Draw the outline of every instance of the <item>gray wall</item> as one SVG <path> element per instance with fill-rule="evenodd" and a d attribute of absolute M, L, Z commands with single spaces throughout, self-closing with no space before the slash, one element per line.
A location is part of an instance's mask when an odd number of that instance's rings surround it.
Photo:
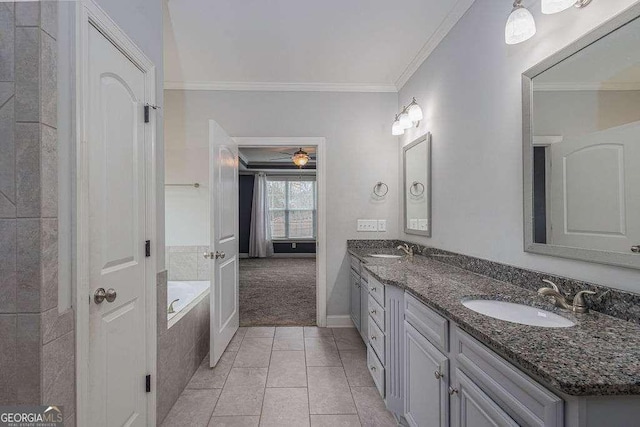
<path fill-rule="evenodd" d="M 74 425 L 75 402 L 74 313 L 70 310 L 58 310 L 58 222 L 57 161 L 56 56 L 57 18 L 55 2 L 27 2 L 15 3 L 2 2 L 0 6 L 0 341 L 0 405 L 46 404 L 64 405 L 66 425 Z"/>
<path fill-rule="evenodd" d="M 627 290 L 640 291 L 640 271 L 529 254 L 523 251 L 523 213 L 521 127 L 521 73 L 622 10 L 636 2 L 632 0 L 596 1 L 583 10 L 572 9 L 556 15 L 541 15 L 539 1 L 525 2 L 535 16 L 538 30 L 534 38 L 519 45 L 507 46 L 504 41 L 504 25 L 511 7 L 508 1 L 477 0 L 400 92 L 400 102 L 406 105 L 414 95 L 423 107 L 426 117 L 420 125 L 401 138 L 401 146 L 427 131 L 433 132 L 433 237 L 429 239 L 400 233 L 402 238 L 448 250 L 517 266 L 571 277 Z"/>
<path fill-rule="evenodd" d="M 269 92 L 196 91 L 166 90 L 165 95 L 165 128 L 167 155 L 173 151 L 188 148 L 206 147 L 208 143 L 208 119 L 215 119 L 231 136 L 252 137 L 327 137 L 327 315 L 348 315 L 348 301 L 349 266 L 346 257 L 346 240 L 356 238 L 393 238 L 398 236 L 398 153 L 396 139 L 390 134 L 390 126 L 397 109 L 397 93 Z M 356 233 L 357 218 L 387 219 L 387 233 Z M 381 202 L 372 197 L 373 185 L 379 181 L 387 182 L 390 189 L 388 196 Z M 172 166 L 172 179 L 180 179 L 179 170 L 187 174 L 190 166 L 186 161 L 181 165 L 174 162 Z"/>

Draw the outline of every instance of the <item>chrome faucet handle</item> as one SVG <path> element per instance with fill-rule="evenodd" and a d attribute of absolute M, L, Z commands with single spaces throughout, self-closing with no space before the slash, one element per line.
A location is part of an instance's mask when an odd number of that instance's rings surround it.
<path fill-rule="evenodd" d="M 552 287 L 555 291 L 560 292 L 560 290 L 558 286 L 553 282 L 547 279 L 542 279 L 542 281 L 552 286 Z"/>
<path fill-rule="evenodd" d="M 576 313 L 588 313 L 588 307 L 583 296 L 584 295 L 594 295 L 597 293 L 589 290 L 585 290 L 577 293 L 573 300 L 573 311 Z"/>

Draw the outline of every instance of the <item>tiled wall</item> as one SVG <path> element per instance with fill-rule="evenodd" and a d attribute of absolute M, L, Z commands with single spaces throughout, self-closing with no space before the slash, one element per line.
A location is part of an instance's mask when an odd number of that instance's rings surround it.
<path fill-rule="evenodd" d="M 210 314 L 209 297 L 206 297 L 169 328 L 167 328 L 167 271 L 158 274 L 157 280 L 158 348 L 157 411 L 157 425 L 162 422 L 209 350 L 209 320 Z"/>
<path fill-rule="evenodd" d="M 65 425 L 75 425 L 74 314 L 71 309 L 60 314 L 58 309 L 57 132 L 56 31 L 57 27 L 56 2 L 0 2 L 0 404 L 52 404 L 65 406 Z"/>
<path fill-rule="evenodd" d="M 166 264 L 168 267 L 168 278 L 172 281 L 178 281 L 182 280 L 187 281 L 206 280 L 210 280 L 210 260 L 204 258 L 203 254 L 209 250 L 209 246 L 168 246 L 165 253 L 166 259 Z"/>

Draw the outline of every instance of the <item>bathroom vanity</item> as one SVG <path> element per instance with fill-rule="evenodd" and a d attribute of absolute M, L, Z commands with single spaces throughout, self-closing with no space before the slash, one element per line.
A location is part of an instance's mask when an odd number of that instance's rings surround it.
<path fill-rule="evenodd" d="M 367 354 L 370 373 L 389 410 L 410 426 L 564 426 L 568 427 L 633 425 L 640 416 L 640 326 L 596 311 L 578 315 L 558 309 L 545 298 L 528 289 L 497 280 L 442 262 L 437 258 L 456 256 L 437 252 L 396 259 L 371 257 L 378 254 L 398 254 L 395 241 L 349 241 L 350 264 L 367 276 L 368 314 L 360 314 L 359 323 L 368 326 Z M 538 327 L 504 321 L 475 312 L 462 304 L 471 297 L 525 304 L 566 319 L 570 327 Z M 358 292 L 354 298 L 362 300 Z"/>

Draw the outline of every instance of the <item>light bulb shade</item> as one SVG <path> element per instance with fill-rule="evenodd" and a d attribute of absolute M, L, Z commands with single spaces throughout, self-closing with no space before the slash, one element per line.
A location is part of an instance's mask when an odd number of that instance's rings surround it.
<path fill-rule="evenodd" d="M 397 136 L 403 135 L 404 134 L 404 130 L 401 126 L 399 120 L 397 120 L 393 123 L 392 128 L 392 135 Z"/>
<path fill-rule="evenodd" d="M 543 14 L 554 14 L 565 10 L 575 5 L 577 0 L 542 0 L 541 5 L 541 9 Z"/>
<path fill-rule="evenodd" d="M 407 113 L 409 117 L 412 122 L 417 122 L 423 119 L 423 112 L 421 108 L 417 103 L 414 103 L 408 107 Z"/>
<path fill-rule="evenodd" d="M 412 127 L 413 123 L 409 117 L 408 113 L 404 112 L 399 116 L 399 122 L 402 129 L 408 129 Z"/>
<path fill-rule="evenodd" d="M 293 163 L 297 166 L 301 167 L 306 165 L 310 159 L 307 153 L 301 149 L 295 153 L 294 154 L 292 158 Z"/>
<path fill-rule="evenodd" d="M 532 37 L 536 32 L 536 28 L 535 21 L 532 14 L 525 8 L 521 6 L 518 6 L 514 8 L 507 21 L 505 29 L 505 40 L 507 44 L 511 45 L 520 43 L 525 41 Z"/>

